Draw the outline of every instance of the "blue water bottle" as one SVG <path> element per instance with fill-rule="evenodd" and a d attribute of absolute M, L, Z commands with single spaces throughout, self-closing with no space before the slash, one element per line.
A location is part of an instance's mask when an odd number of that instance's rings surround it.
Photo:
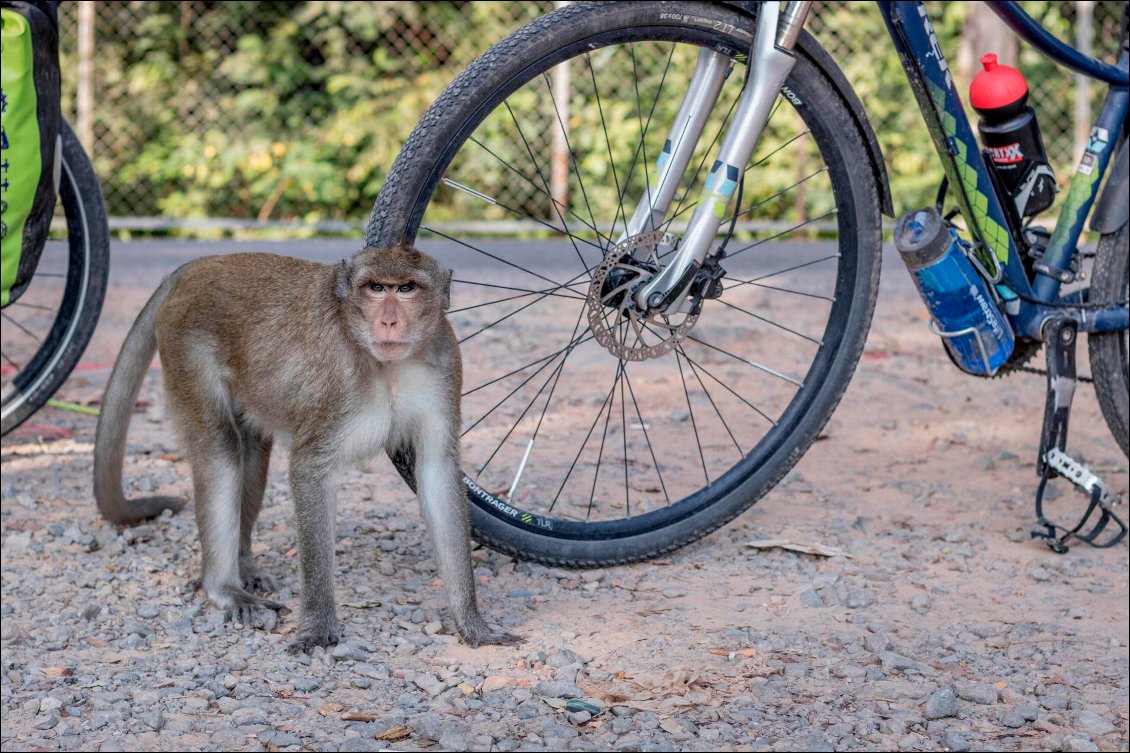
<path fill-rule="evenodd" d="M 967 246 L 933 206 L 904 213 L 895 229 L 895 243 L 932 317 L 931 330 L 940 336 L 956 364 L 967 373 L 982 376 L 992 376 L 1013 352 L 1015 340 L 1012 328 L 995 303 L 986 283 L 966 255 Z"/>

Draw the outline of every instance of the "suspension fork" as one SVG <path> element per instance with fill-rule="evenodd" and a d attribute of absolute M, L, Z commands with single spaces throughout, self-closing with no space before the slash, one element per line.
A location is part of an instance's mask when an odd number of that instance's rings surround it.
<path fill-rule="evenodd" d="M 702 265 L 724 219 L 743 172 L 766 125 L 773 105 L 796 60 L 792 52 L 813 2 L 790 0 L 782 12 L 778 1 L 762 2 L 750 55 L 748 75 L 732 121 L 727 130 L 685 234 L 672 260 L 633 294 L 637 307 L 652 314 L 678 311 L 696 274 Z M 662 224 L 720 90 L 730 62 L 724 56 L 707 50 L 700 54 L 696 71 L 659 159 L 660 174 L 655 187 L 641 199 L 621 240 Z"/>

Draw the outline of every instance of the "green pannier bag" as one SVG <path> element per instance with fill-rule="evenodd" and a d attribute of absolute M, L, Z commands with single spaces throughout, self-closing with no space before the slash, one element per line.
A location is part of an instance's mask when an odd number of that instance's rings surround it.
<path fill-rule="evenodd" d="M 0 221 L 0 307 L 5 307 L 18 299 L 30 283 L 47 237 L 54 209 L 59 182 L 61 113 L 57 26 L 53 8 L 49 3 L 0 2 L 2 44 L 0 74 L 0 115 L 2 119 L 0 159 L 2 199 Z"/>

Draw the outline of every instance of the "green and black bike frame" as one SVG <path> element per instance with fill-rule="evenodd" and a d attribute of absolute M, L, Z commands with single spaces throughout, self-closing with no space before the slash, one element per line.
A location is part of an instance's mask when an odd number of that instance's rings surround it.
<path fill-rule="evenodd" d="M 1128 59 L 1125 38 L 1117 66 L 1088 57 L 1052 36 L 1014 2 L 989 2 L 995 13 L 1025 41 L 1060 64 L 1108 84 L 1110 88 L 1072 181 L 1055 229 L 1031 278 L 1021 260 L 1028 247 L 1016 220 L 1007 213 L 1003 203 L 1012 200 L 997 189 L 977 141 L 923 2 L 877 2 L 922 112 L 976 248 L 983 271 L 995 287 L 1014 330 L 1021 336 L 1042 340 L 1044 323 L 1054 316 L 1067 316 L 1077 321 L 1079 331 L 1108 332 L 1128 329 L 1128 309 L 1123 301 L 1104 307 L 1083 307 L 1079 292 L 1060 297 L 1061 286 L 1072 279 L 1071 269 L 1078 242 L 1114 152 L 1120 143 L 1125 143 L 1128 102 Z"/>

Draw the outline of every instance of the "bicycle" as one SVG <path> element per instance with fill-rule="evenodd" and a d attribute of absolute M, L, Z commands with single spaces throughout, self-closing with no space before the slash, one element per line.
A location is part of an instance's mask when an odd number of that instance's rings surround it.
<path fill-rule="evenodd" d="M 426 112 L 398 155 L 376 201 L 364 237 L 370 247 L 414 242 L 456 269 L 457 298 L 475 302 L 450 311 L 465 349 L 491 337 L 503 339 L 508 360 L 464 385 L 466 484 L 476 538 L 503 552 L 562 566 L 596 566 L 631 562 L 674 550 L 729 522 L 776 486 L 817 437 L 842 397 L 863 349 L 878 290 L 882 215 L 894 216 L 883 159 L 862 104 L 829 54 L 803 28 L 812 3 L 688 2 L 665 3 L 577 3 L 551 12 L 501 40 L 460 74 Z M 1031 224 L 983 157 L 922 2 L 877 3 L 947 175 L 937 205 L 951 186 L 966 228 L 960 246 L 989 297 L 975 327 L 958 332 L 936 327 L 953 359 L 968 345 L 971 372 L 985 377 L 1017 371 L 1045 344 L 1051 376 L 1039 460 L 1038 516 L 1057 552 L 1072 534 L 1092 542 L 1111 520 L 1123 527 L 1100 480 L 1064 452 L 1074 373 L 1075 331 L 1087 332 L 1095 385 L 1107 424 L 1125 453 L 1130 373 L 1127 364 L 1127 40 L 1116 65 L 1089 58 L 1054 38 L 1012 2 L 990 3 L 1017 35 L 1057 62 L 1111 86 L 1053 236 Z M 443 220 L 464 215 L 515 218 L 523 228 L 562 240 L 558 257 L 528 260 L 519 243 L 489 243 Z M 1054 528 L 1040 507 L 1044 484 L 1058 473 L 1087 493 L 1102 519 L 1088 531 Z M 1078 241 L 1117 144 L 1118 164 L 1091 223 L 1101 233 L 1091 281 L 1059 295 L 1066 281 L 1080 281 Z M 773 235 L 734 247 L 738 217 L 774 209 Z M 1016 334 L 999 365 L 974 329 L 999 318 Z M 813 231 L 836 236 L 832 244 L 812 242 L 773 262 L 772 238 Z M 537 442 L 567 430 L 584 437 L 565 453 L 537 453 Z M 549 165 L 538 148 L 547 131 L 564 142 L 567 159 Z M 508 198 L 507 181 L 528 187 L 533 198 L 518 206 Z M 398 454 L 392 461 L 411 484 L 412 457 Z M 558 407 L 578 404 L 588 411 L 581 422 Z M 746 252 L 761 245 L 770 262 Z"/>
<path fill-rule="evenodd" d="M 64 122 L 61 129 L 60 175 L 56 213 L 62 215 L 65 235 L 54 234 L 46 243 L 27 292 L 0 313 L 0 346 L 2 385 L 0 393 L 0 434 L 7 434 L 47 403 L 73 370 L 88 345 L 100 315 L 109 273 L 109 229 L 101 188 L 90 160 L 72 129 Z M 45 3 L 54 19 L 57 3 Z"/>

